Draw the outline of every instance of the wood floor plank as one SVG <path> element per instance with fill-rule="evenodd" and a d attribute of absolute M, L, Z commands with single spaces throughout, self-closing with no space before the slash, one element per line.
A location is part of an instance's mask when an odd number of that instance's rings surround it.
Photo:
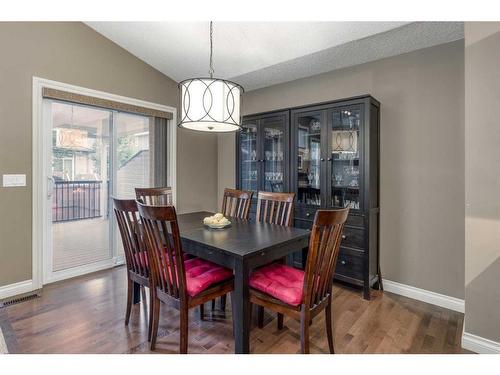
<path fill-rule="evenodd" d="M 0 309 L 0 323 L 3 327 L 9 349 L 14 347 L 16 352 L 31 353 L 150 353 L 147 339 L 148 293 L 143 293 L 141 303 L 133 306 L 129 327 L 124 325 L 126 293 L 126 275 L 123 266 L 112 269 L 48 285 L 44 289 L 41 297 Z M 374 291 L 371 301 L 362 300 L 361 291 L 334 284 L 333 314 L 334 340 L 336 353 L 462 353 L 460 343 L 463 321 L 463 314 L 385 292 Z M 234 345 L 230 302 L 225 313 L 205 307 L 205 320 L 200 321 L 197 308 L 189 312 L 189 353 L 210 353 L 229 354 L 234 352 Z M 300 323 L 285 316 L 283 330 L 277 330 L 276 314 L 266 311 L 264 317 L 264 328 L 258 329 L 254 312 L 250 340 L 250 348 L 252 353 L 300 353 Z M 179 311 L 162 305 L 156 353 L 177 353 L 179 348 Z M 325 314 L 321 313 L 314 320 L 310 328 L 311 353 L 329 353 L 325 329 Z"/>

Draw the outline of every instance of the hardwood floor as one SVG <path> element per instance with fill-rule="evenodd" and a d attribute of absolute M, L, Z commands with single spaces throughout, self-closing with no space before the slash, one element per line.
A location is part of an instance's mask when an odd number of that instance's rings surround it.
<path fill-rule="evenodd" d="M 147 306 L 143 303 L 133 306 L 129 327 L 124 326 L 126 294 L 126 278 L 124 266 L 45 286 L 42 297 L 0 309 L 0 322 L 10 353 L 150 353 L 147 338 Z M 336 353 L 463 353 L 460 344 L 463 321 L 463 314 L 385 292 L 374 291 L 372 301 L 366 301 L 361 298 L 361 292 L 334 285 L 333 320 Z M 190 312 L 189 341 L 188 353 L 234 353 L 230 302 L 226 312 L 211 312 L 208 303 L 205 308 L 206 320 L 200 321 L 197 309 Z M 254 321 L 251 336 L 251 353 L 298 353 L 300 349 L 299 322 L 285 318 L 283 331 L 277 331 L 276 317 L 266 312 L 263 329 L 259 329 Z M 159 336 L 156 353 L 177 353 L 179 340 L 178 311 L 162 305 Z M 313 321 L 310 332 L 312 353 L 328 353 L 323 313 Z"/>

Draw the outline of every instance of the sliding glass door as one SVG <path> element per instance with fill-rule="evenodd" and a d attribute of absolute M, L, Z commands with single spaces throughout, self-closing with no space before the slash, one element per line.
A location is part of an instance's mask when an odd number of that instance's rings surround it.
<path fill-rule="evenodd" d="M 121 259 L 121 243 L 114 220 L 111 197 L 134 198 L 134 188 L 152 186 L 151 135 L 152 119 L 147 117 L 65 102 L 45 99 L 44 108 L 44 121 L 50 122 L 43 128 L 50 129 L 50 137 L 46 171 L 49 187 L 47 197 L 47 203 L 50 208 L 46 226 L 49 246 L 44 252 L 44 282 L 50 282 L 110 267 Z"/>

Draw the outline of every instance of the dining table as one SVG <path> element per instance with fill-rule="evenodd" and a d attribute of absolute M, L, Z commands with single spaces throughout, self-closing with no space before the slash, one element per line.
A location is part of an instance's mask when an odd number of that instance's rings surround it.
<path fill-rule="evenodd" d="M 187 253 L 234 270 L 234 289 L 232 297 L 232 311 L 235 346 L 235 353 L 240 354 L 249 353 L 251 305 L 249 301 L 249 279 L 251 271 L 256 268 L 283 258 L 308 246 L 310 231 L 303 229 L 229 217 L 231 223 L 228 227 L 221 229 L 213 229 L 203 225 L 203 218 L 214 214 L 210 212 L 203 211 L 177 215 L 183 251 Z"/>

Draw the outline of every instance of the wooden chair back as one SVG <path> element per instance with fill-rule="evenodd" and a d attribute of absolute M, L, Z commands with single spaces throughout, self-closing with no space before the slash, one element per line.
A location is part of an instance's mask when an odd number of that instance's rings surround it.
<path fill-rule="evenodd" d="M 258 197 L 256 219 L 257 222 L 269 223 L 286 226 L 291 226 L 293 221 L 293 212 L 295 193 L 284 193 L 262 192 L 262 191 L 258 193 Z"/>
<path fill-rule="evenodd" d="M 242 219 L 248 219 L 249 215 L 249 211 L 253 194 L 253 192 L 249 191 L 244 191 L 235 189 L 225 188 L 224 193 L 222 205 L 222 215 L 227 216 L 234 217 Z"/>
<path fill-rule="evenodd" d="M 174 206 L 158 206 L 146 205 L 139 202 L 137 204 L 146 236 L 146 241 L 147 249 L 150 253 L 150 258 L 152 262 L 152 274 L 153 284 L 162 292 L 176 299 L 187 300 L 185 269 L 184 266 L 183 255 L 177 219 L 176 211 Z"/>
<path fill-rule="evenodd" d="M 117 199 L 113 198 L 114 204 L 114 210 L 123 245 L 126 260 L 127 270 L 146 278 L 149 277 L 148 261 L 143 239 L 138 208 L 135 200 L 131 200 Z"/>
<path fill-rule="evenodd" d="M 172 195 L 172 191 L 171 187 L 157 187 L 153 188 L 135 188 L 136 198 L 142 202 L 147 205 L 155 205 L 160 206 L 171 205 L 173 204 Z"/>
<path fill-rule="evenodd" d="M 315 216 L 310 238 L 308 254 L 306 264 L 303 291 L 303 303 L 307 306 L 312 307 L 321 303 L 331 294 L 332 282 L 332 278 L 339 252 L 342 234 L 349 210 L 349 208 L 335 210 L 318 210 Z"/>

